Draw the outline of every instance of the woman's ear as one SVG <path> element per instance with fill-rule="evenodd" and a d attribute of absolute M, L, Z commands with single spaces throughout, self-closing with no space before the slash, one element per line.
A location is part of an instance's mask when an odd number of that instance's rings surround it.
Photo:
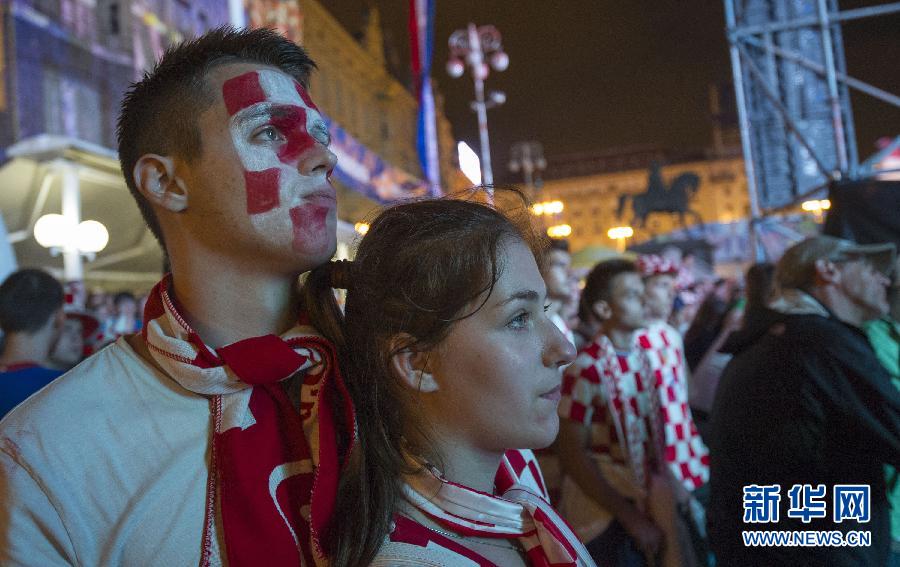
<path fill-rule="evenodd" d="M 176 175 L 174 161 L 171 157 L 154 154 L 144 154 L 137 162 L 134 167 L 133 174 L 136 186 L 140 193 L 153 205 L 172 212 L 181 212 L 187 208 L 188 200 L 188 194 L 186 185 L 181 178 Z"/>
<path fill-rule="evenodd" d="M 391 358 L 391 368 L 395 375 L 408 387 L 418 392 L 427 393 L 436 392 L 439 388 L 437 382 L 428 367 L 428 352 L 418 351 L 406 347 L 396 350 L 395 345 L 404 343 L 409 345 L 408 335 L 402 335 L 394 338 L 391 342 L 391 348 L 396 351 Z"/>

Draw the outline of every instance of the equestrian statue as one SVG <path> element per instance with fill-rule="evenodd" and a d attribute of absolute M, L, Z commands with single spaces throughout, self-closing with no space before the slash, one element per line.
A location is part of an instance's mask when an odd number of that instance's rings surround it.
<path fill-rule="evenodd" d="M 677 213 L 682 227 L 686 228 L 685 215 L 690 215 L 697 224 L 702 223 L 702 218 L 696 211 L 690 208 L 690 201 L 699 189 L 700 179 L 698 175 L 690 172 L 681 174 L 674 179 L 669 186 L 663 181 L 659 162 L 653 162 L 650 168 L 647 190 L 643 193 L 635 194 L 621 194 L 616 214 L 619 219 L 623 217 L 626 201 L 631 200 L 633 214 L 630 224 L 635 227 L 644 228 L 650 213 Z"/>

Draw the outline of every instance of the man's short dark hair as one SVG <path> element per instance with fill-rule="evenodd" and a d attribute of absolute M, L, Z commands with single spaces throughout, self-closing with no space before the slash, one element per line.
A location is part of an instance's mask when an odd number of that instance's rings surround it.
<path fill-rule="evenodd" d="M 10 275 L 0 286 L 0 328 L 6 333 L 25 333 L 32 334 L 42 329 L 53 315 L 63 306 L 64 294 L 61 284 L 52 276 L 43 270 L 35 269 L 22 269 Z"/>
<path fill-rule="evenodd" d="M 611 292 L 612 283 L 615 277 L 624 273 L 638 273 L 637 265 L 631 261 L 623 259 L 611 259 L 597 264 L 589 273 L 586 279 L 585 286 L 580 297 L 578 316 L 581 321 L 588 321 L 593 315 L 593 305 L 598 301 L 602 300 L 609 301 Z"/>
<path fill-rule="evenodd" d="M 139 158 L 145 154 L 176 155 L 190 162 L 201 154 L 202 142 L 196 118 L 213 103 L 215 97 L 205 79 L 211 69 L 224 64 L 246 62 L 272 66 L 281 70 L 308 88 L 309 75 L 316 66 L 303 49 L 271 29 L 240 29 L 224 26 L 212 30 L 197 38 L 169 48 L 154 68 L 129 88 L 123 100 L 117 126 L 118 149 L 121 168 L 128 187 L 132 193 L 150 230 L 165 249 L 162 233 L 152 207 L 138 190 L 133 177 L 133 169 Z"/>

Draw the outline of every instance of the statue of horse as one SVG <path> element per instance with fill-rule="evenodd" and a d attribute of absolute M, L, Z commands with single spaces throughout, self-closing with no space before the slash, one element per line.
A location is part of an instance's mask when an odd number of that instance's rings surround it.
<path fill-rule="evenodd" d="M 690 208 L 690 200 L 696 193 L 699 188 L 700 180 L 699 176 L 693 173 L 684 173 L 678 176 L 667 186 L 662 178 L 659 163 L 653 163 L 650 169 L 647 192 L 636 194 L 621 194 L 616 214 L 620 220 L 623 216 L 626 202 L 630 199 L 632 207 L 633 215 L 630 222 L 631 226 L 643 228 L 646 224 L 647 218 L 651 213 L 678 213 L 681 226 L 686 228 L 685 215 L 691 215 L 695 223 L 702 223 L 702 219 L 698 213 Z"/>

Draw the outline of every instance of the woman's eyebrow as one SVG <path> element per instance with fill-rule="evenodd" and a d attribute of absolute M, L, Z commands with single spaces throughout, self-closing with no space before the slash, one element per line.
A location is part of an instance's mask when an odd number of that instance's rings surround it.
<path fill-rule="evenodd" d="M 537 291 L 531 290 L 521 290 L 514 293 L 499 303 L 497 306 L 501 307 L 511 302 L 518 300 L 535 302 L 540 299 L 540 295 Z"/>

